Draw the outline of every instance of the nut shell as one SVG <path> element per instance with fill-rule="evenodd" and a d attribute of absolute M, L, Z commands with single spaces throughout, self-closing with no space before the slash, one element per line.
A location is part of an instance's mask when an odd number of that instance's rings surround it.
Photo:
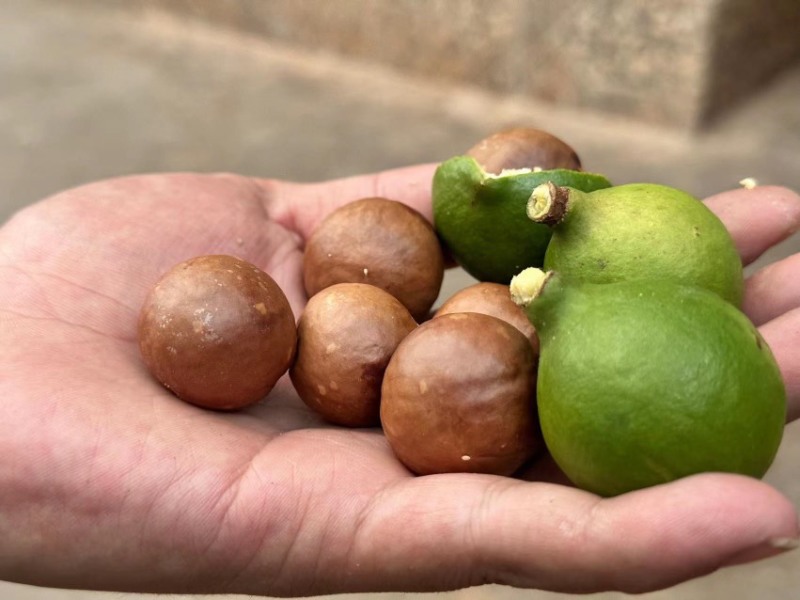
<path fill-rule="evenodd" d="M 143 360 L 155 378 L 181 399 L 201 407 L 223 410 L 239 409 L 261 400 L 288 369 L 293 359 L 296 345 L 296 326 L 289 302 L 277 284 L 270 276 L 246 261 L 228 255 L 211 255 L 194 258 L 175 266 L 158 281 L 145 300 L 139 318 L 139 343 Z"/>
<path fill-rule="evenodd" d="M 298 350 L 296 360 L 290 371 L 291 378 L 296 390 L 305 403 L 328 421 L 350 427 L 378 426 L 383 375 L 390 358 L 397 346 L 417 325 L 407 310 L 396 298 L 375 286 L 349 283 L 328 287 L 311 298 L 298 324 Z"/>
<path fill-rule="evenodd" d="M 515 327 L 497 318 L 477 313 L 453 313 L 433 319 L 421 325 L 401 342 L 391 359 L 385 373 L 382 389 L 381 420 L 387 438 L 398 459 L 415 473 L 476 472 L 511 475 L 543 446 L 538 427 L 535 398 L 536 377 L 533 351 L 527 339 Z"/>
<path fill-rule="evenodd" d="M 385 290 L 403 303 L 415 319 L 422 320 L 437 298 L 442 282 L 444 270 L 442 250 L 434 229 L 421 214 L 400 202 L 376 197 L 362 199 L 346 204 L 329 215 L 311 236 L 305 250 L 303 270 L 305 288 L 309 297 L 330 286 L 339 283 L 367 283 Z"/>
<path fill-rule="evenodd" d="M 545 170 L 561 168 L 575 170 L 581 170 L 581 163 L 576 151 L 562 140 L 547 132 L 533 128 L 517 127 L 498 132 L 482 140 L 465 153 L 474 158 L 487 173 L 498 174 L 505 169 L 518 169 L 539 167 Z"/>
<path fill-rule="evenodd" d="M 473 312 L 489 315 L 504 320 L 515 327 L 528 339 L 535 354 L 538 358 L 539 346 L 539 341 L 534 327 L 529 320 L 521 307 L 513 302 L 508 285 L 489 282 L 481 282 L 460 290 L 443 303 L 433 317 L 454 313 Z"/>

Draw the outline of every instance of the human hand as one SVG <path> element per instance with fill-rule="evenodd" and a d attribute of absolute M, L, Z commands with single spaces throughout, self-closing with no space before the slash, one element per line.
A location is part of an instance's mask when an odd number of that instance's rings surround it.
<path fill-rule="evenodd" d="M 604 500 L 561 483 L 546 460 L 525 473 L 538 482 L 465 473 L 414 478 L 396 461 L 379 430 L 344 430 L 323 424 L 297 399 L 285 377 L 266 401 L 242 413 L 224 414 L 197 409 L 176 399 L 147 374 L 137 352 L 136 319 L 145 294 L 162 273 L 185 258 L 212 253 L 235 254 L 265 269 L 281 285 L 298 317 L 304 306 L 301 269 L 303 243 L 318 222 L 337 205 L 363 196 L 381 195 L 405 201 L 430 218 L 429 186 L 434 166 L 429 165 L 314 185 L 191 174 L 140 176 L 97 183 L 59 194 L 20 213 L 0 230 L 0 394 L 4 409 L 0 437 L 0 578 L 36 585 L 129 591 L 302 595 L 340 592 L 449 590 L 489 582 L 574 592 L 655 590 L 733 564 L 768 556 L 797 541 L 798 527 L 793 504 L 765 483 L 734 475 L 706 474 Z M 789 391 L 789 419 L 800 417 L 800 254 L 768 267 L 749 281 L 745 306 L 776 354 Z M 800 198 L 785 189 L 764 187 L 721 194 L 707 201 L 733 233 L 747 263 L 800 226 Z"/>

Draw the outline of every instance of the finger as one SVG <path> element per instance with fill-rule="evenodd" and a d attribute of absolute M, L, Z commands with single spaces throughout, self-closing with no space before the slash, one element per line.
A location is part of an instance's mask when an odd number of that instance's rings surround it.
<path fill-rule="evenodd" d="M 794 546 L 799 532 L 793 505 L 773 488 L 753 479 L 733 475 L 707 474 L 605 500 L 584 492 L 556 485 L 477 476 L 440 476 L 416 478 L 376 505 L 362 522 L 352 556 L 360 562 L 360 571 L 381 573 L 381 585 L 394 589 L 439 590 L 491 582 L 521 587 L 585 593 L 606 590 L 642 592 L 663 588 L 713 571 L 724 565 L 757 560 Z"/>
<path fill-rule="evenodd" d="M 775 318 L 800 306 L 800 254 L 796 254 L 767 266 L 754 274 L 746 281 L 743 309 L 756 325 L 761 325 Z"/>
<path fill-rule="evenodd" d="M 320 221 L 337 208 L 349 202 L 366 197 L 382 197 L 403 202 L 423 214 L 428 220 L 432 222 L 431 186 L 436 164 L 426 164 L 389 170 L 373 174 L 350 177 L 319 183 L 307 184 L 285 183 L 261 179 L 260 184 L 266 188 L 272 200 L 267 209 L 272 218 L 297 232 L 305 239 L 309 237 Z"/>
<path fill-rule="evenodd" d="M 745 265 L 754 261 L 765 251 L 800 229 L 800 196 L 793 191 L 783 187 L 773 186 L 761 186 L 751 189 L 741 189 L 724 192 L 710 197 L 705 200 L 706 205 L 722 220 L 732 235 Z"/>
<path fill-rule="evenodd" d="M 759 330 L 774 354 L 786 386 L 787 396 L 787 420 L 792 421 L 800 417 L 800 308 L 796 308 L 760 326 Z"/>

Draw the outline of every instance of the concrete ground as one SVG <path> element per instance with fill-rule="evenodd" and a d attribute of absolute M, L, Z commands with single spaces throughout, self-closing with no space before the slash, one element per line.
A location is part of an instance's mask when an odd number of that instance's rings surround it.
<path fill-rule="evenodd" d="M 410 79 L 365 65 L 273 46 L 257 40 L 153 14 L 135 22 L 100 7 L 82 10 L 56 0 L 5 0 L 0 33 L 0 223 L 20 207 L 61 189 L 96 179 L 131 173 L 178 170 L 235 172 L 303 181 L 310 181 L 447 158 L 463 151 L 484 135 L 510 123 L 525 123 L 548 129 L 570 142 L 579 152 L 587 169 L 604 173 L 614 182 L 647 181 L 666 183 L 702 196 L 733 187 L 744 177 L 800 188 L 800 64 L 706 131 L 690 135 L 600 115 L 565 110 L 515 97 L 497 97 L 477 91 Z M 722 572 L 644 597 L 652 600 L 746 599 L 794 599 L 800 586 L 800 552 Z M 767 479 L 800 506 L 800 480 L 796 477 L 800 445 L 800 423 L 789 426 L 780 454 Z M 2 600 L 134 599 L 140 596 L 50 590 L 0 583 Z M 445 595 L 452 600 L 507 600 L 556 598 L 551 594 L 489 586 Z M 799 235 L 771 251 L 759 264 L 800 251 Z M 443 297 L 470 281 L 464 273 L 455 270 L 447 275 Z M 597 594 L 602 600 L 619 599 L 622 594 Z"/>

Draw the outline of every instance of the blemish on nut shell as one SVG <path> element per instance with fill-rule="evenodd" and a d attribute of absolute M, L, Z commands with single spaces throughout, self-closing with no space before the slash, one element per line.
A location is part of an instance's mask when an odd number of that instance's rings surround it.
<path fill-rule="evenodd" d="M 267 315 L 267 309 L 264 303 L 260 302 L 256 304 L 255 303 L 254 308 L 263 315 Z"/>
<path fill-rule="evenodd" d="M 318 384 L 317 389 L 318 389 L 318 393 L 322 396 L 324 396 L 327 394 L 327 390 L 324 385 Z"/>
<path fill-rule="evenodd" d="M 329 383 L 329 387 L 333 390 L 335 391 L 339 389 L 339 388 L 338 384 L 334 381 L 330 381 Z"/>
<path fill-rule="evenodd" d="M 332 253 L 327 253 L 327 258 L 331 258 L 332 257 Z"/>
<path fill-rule="evenodd" d="M 199 333 L 210 326 L 213 319 L 213 315 L 204 308 L 197 308 L 193 314 L 199 317 L 192 322 L 193 329 L 195 333 Z"/>
<path fill-rule="evenodd" d="M 242 245 L 244 242 L 242 238 L 240 237 L 236 237 L 236 242 L 238 245 Z"/>
<path fill-rule="evenodd" d="M 364 276 L 367 277 L 368 275 L 368 268 L 364 268 L 363 271 Z"/>
<path fill-rule="evenodd" d="M 170 353 L 174 355 L 177 354 L 177 349 L 173 346 L 168 346 L 167 349 Z"/>
<path fill-rule="evenodd" d="M 419 389 L 419 393 L 422 394 L 426 393 L 428 389 L 428 385 L 426 381 L 424 380 L 420 380 L 418 385 Z"/>
<path fill-rule="evenodd" d="M 330 354 L 334 352 L 338 349 L 338 345 L 336 343 L 332 342 L 325 347 L 326 354 Z"/>
<path fill-rule="evenodd" d="M 467 455 L 464 455 L 461 457 L 462 461 L 467 461 L 471 460 L 471 456 Z"/>
<path fill-rule="evenodd" d="M 462 320 L 470 317 L 469 316 L 469 315 L 465 313 L 449 313 L 451 314 L 447 317 L 453 320 Z"/>

